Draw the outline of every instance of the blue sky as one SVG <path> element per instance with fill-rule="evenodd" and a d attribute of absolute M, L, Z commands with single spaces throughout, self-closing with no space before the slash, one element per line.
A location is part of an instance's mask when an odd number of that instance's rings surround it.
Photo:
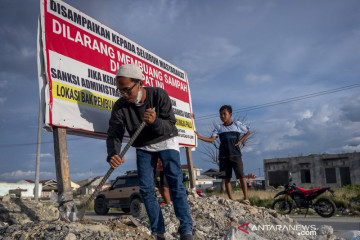
<path fill-rule="evenodd" d="M 192 1 L 152 0 L 104 1 L 78 0 L 66 2 L 129 38 L 187 72 L 190 84 L 194 113 L 199 120 L 195 121 L 197 129 L 202 135 L 209 136 L 209 127 L 219 120 L 218 116 L 200 121 L 200 117 L 216 113 L 222 104 L 230 104 L 236 109 L 262 104 L 360 83 L 360 1 Z M 0 4 L 0 122 L 0 181 L 15 182 L 24 179 L 35 179 L 35 169 L 39 96 L 36 59 L 37 19 L 40 7 L 39 1 L 24 1 L 2 0 Z M 257 133 L 252 143 L 243 149 L 244 173 L 253 172 L 257 174 L 263 167 L 263 159 L 267 158 L 306 155 L 314 153 L 340 153 L 360 151 L 360 87 L 340 92 L 241 113 Z M 109 167 L 105 161 L 106 155 L 105 141 L 68 135 L 68 145 L 71 179 L 76 181 L 88 178 L 90 167 L 93 177 L 104 175 Z M 56 178 L 52 134 L 42 130 L 40 179 Z M 196 150 L 193 154 L 194 165 L 206 170 L 217 167 L 209 162 L 205 155 Z M 130 150 L 126 156 L 126 163 L 115 171 L 111 178 L 135 167 L 135 150 Z M 181 153 L 182 163 L 187 163 L 183 149 Z M 206 144 L 200 142 L 199 148 Z"/>

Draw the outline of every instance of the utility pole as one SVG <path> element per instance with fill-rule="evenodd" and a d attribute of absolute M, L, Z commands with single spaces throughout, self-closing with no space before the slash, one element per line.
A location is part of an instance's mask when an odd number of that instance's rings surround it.
<path fill-rule="evenodd" d="M 41 101 L 39 101 L 39 111 L 38 124 L 37 143 L 36 163 L 35 180 L 35 187 L 34 192 L 35 202 L 38 203 L 39 189 L 39 181 L 40 163 L 40 157 L 41 139 L 41 126 L 42 116 Z"/>

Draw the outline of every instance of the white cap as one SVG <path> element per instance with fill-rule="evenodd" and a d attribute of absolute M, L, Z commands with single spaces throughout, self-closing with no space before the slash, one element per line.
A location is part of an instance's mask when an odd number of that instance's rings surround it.
<path fill-rule="evenodd" d="M 142 71 L 137 65 L 133 64 L 124 64 L 119 68 L 117 72 L 116 77 L 125 77 L 132 78 L 140 80 L 143 80 L 143 75 Z"/>

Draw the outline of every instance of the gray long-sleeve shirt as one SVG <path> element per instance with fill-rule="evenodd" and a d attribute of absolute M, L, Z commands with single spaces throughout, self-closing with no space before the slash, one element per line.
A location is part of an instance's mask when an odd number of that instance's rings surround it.
<path fill-rule="evenodd" d="M 150 87 L 146 87 L 146 98 L 144 104 L 140 106 L 137 106 L 133 103 L 126 102 L 123 98 L 121 98 L 115 102 L 109 122 L 108 137 L 106 142 L 107 144 L 108 161 L 114 155 L 119 153 L 121 148 L 123 135 L 124 137 L 125 127 L 131 138 L 143 120 L 143 117 L 146 109 L 155 107 L 156 115 L 156 119 L 154 123 L 145 127 L 135 141 L 132 146 L 137 147 L 142 147 L 151 144 L 160 142 L 178 135 L 177 129 L 175 126 L 176 120 L 173 111 L 170 99 L 166 91 L 160 88 Z"/>

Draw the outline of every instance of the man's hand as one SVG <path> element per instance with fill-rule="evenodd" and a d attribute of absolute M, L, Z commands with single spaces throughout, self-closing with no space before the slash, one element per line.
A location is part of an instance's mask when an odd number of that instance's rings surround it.
<path fill-rule="evenodd" d="M 144 121 L 148 123 L 149 124 L 153 124 L 155 122 L 156 118 L 156 112 L 150 108 L 149 108 L 147 109 L 146 110 L 144 116 Z"/>
<path fill-rule="evenodd" d="M 124 156 L 122 159 L 118 156 L 120 155 L 115 155 L 113 156 L 112 156 L 109 162 L 110 166 L 114 169 L 115 169 L 120 165 L 122 165 L 125 161 Z"/>
<path fill-rule="evenodd" d="M 235 144 L 235 146 L 239 146 L 242 142 L 243 141 L 239 141 L 239 142 Z"/>

